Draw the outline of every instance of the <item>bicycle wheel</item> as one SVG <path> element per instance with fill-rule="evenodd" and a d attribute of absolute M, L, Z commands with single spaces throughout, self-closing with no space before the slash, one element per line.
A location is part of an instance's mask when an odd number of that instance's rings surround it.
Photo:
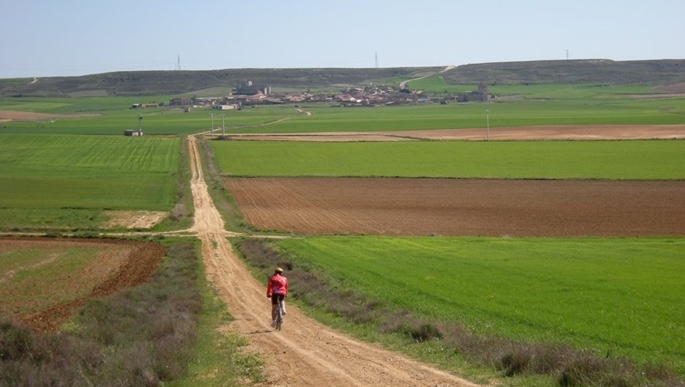
<path fill-rule="evenodd" d="M 278 310 L 277 308 L 276 326 L 276 330 L 281 330 L 282 323 L 283 321 L 283 317 L 282 310 L 283 312 L 282 306 L 279 305 Z"/>

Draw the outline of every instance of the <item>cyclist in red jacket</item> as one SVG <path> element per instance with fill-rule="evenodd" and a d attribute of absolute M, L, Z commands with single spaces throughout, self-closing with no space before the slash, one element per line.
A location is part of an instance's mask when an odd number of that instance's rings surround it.
<path fill-rule="evenodd" d="M 272 308 L 272 327 L 275 327 L 276 323 L 277 307 L 278 303 L 280 303 L 284 315 L 286 314 L 284 298 L 287 297 L 288 287 L 288 280 L 283 274 L 283 269 L 279 267 L 275 269 L 274 275 L 269 280 L 267 284 L 267 297 L 271 298 Z"/>

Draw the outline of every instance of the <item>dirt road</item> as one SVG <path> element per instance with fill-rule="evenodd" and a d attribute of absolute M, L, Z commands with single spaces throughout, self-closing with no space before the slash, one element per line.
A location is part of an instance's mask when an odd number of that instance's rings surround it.
<path fill-rule="evenodd" d="M 489 140 L 622 140 L 645 139 L 685 139 L 685 125 L 568 125 L 558 126 L 552 125 L 544 126 L 497 128 L 490 128 L 489 135 Z M 449 129 L 402 131 L 368 132 L 333 132 L 282 134 L 266 133 L 234 134 L 227 136 L 232 140 L 303 141 L 320 141 L 324 142 L 345 141 L 406 141 L 429 140 L 476 140 L 481 141 L 486 139 L 486 130 L 481 129 Z"/>
<path fill-rule="evenodd" d="M 474 386 L 477 385 L 373 345 L 361 342 L 334 331 L 305 316 L 291 304 L 288 308 L 288 314 L 282 331 L 276 333 L 270 326 L 270 307 L 265 291 L 265 284 L 257 283 L 234 253 L 226 238 L 229 234 L 224 229 L 224 223 L 210 197 L 203 176 L 200 158 L 195 138 L 190 135 L 189 145 L 192 173 L 191 187 L 195 206 L 195 224 L 192 229 L 202 241 L 202 252 L 208 279 L 213 283 L 235 320 L 231 325 L 232 329 L 250 340 L 249 350 L 257 351 L 265 359 L 268 378 L 266 385 L 289 386 Z"/>

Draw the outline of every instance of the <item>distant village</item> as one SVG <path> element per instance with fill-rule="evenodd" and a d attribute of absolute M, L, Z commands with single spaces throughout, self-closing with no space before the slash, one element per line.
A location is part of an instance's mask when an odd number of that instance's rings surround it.
<path fill-rule="evenodd" d="M 414 91 L 407 88 L 395 88 L 388 86 L 381 86 L 351 87 L 343 89 L 337 94 L 312 94 L 308 92 L 277 94 L 271 92 L 271 87 L 267 85 L 263 86 L 255 85 L 250 80 L 244 80 L 233 90 L 232 95 L 221 97 L 196 97 L 188 98 L 178 97 L 162 103 L 154 103 L 132 104 L 130 108 L 143 108 L 163 106 L 172 106 L 183 107 L 186 112 L 195 107 L 210 107 L 214 109 L 223 110 L 241 109 L 246 106 L 307 103 L 312 102 L 329 103 L 334 106 L 345 107 L 369 107 L 383 105 L 395 105 L 429 103 L 435 103 L 446 104 L 452 102 L 486 102 L 495 97 L 488 94 L 487 84 L 479 83 L 476 90 L 453 94 L 437 96 L 430 96 L 420 91 Z"/>

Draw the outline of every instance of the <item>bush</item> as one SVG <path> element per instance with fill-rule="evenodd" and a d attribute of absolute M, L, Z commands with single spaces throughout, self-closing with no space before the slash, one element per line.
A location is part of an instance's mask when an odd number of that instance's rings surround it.
<path fill-rule="evenodd" d="M 91 300 L 84 306 L 67 331 L 51 333 L 35 333 L 7 322 L 0 323 L 0 385 L 25 386 L 43 385 L 64 386 L 108 385 L 125 386 L 154 386 L 178 378 L 184 374 L 189 360 L 189 354 L 195 337 L 198 315 L 202 307 L 202 300 L 196 284 L 199 263 L 195 256 L 195 244 L 187 242 L 174 244 L 168 249 L 167 256 L 162 265 L 148 282 L 140 286 L 129 288 L 104 298 Z"/>
<path fill-rule="evenodd" d="M 440 339 L 443 337 L 442 334 L 437 327 L 430 323 L 423 323 L 418 326 L 411 329 L 411 336 L 416 342 L 420 342 L 427 341 L 435 339 Z"/>
<path fill-rule="evenodd" d="M 33 344 L 33 337 L 28 329 L 13 325 L 7 321 L 3 321 L 0 325 L 0 360 L 3 361 L 21 360 L 30 355 Z"/>
<path fill-rule="evenodd" d="M 173 209 L 170 216 L 171 220 L 176 221 L 178 221 L 182 219 L 186 216 L 186 212 L 185 205 L 182 203 L 177 203 Z"/>

